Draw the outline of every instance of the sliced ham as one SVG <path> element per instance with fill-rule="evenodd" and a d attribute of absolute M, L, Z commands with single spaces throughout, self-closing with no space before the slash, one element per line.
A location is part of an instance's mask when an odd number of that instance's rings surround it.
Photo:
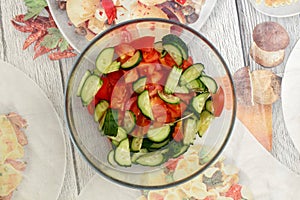
<path fill-rule="evenodd" d="M 7 117 L 10 121 L 13 126 L 14 129 L 19 143 L 23 146 L 28 144 L 28 142 L 27 138 L 22 129 L 27 127 L 27 121 L 24 119 L 19 115 L 13 112 L 12 112 L 8 114 Z"/>
<path fill-rule="evenodd" d="M 7 159 L 5 162 L 11 165 L 17 170 L 20 171 L 24 171 L 26 168 L 26 163 L 22 161 L 19 161 L 11 159 Z"/>
<path fill-rule="evenodd" d="M 9 195 L 5 196 L 0 196 L 0 200 L 11 200 L 12 198 L 13 193 L 12 191 Z"/>

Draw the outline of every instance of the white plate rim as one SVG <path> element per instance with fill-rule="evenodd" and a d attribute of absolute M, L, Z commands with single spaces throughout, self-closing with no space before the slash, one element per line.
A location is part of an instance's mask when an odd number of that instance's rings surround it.
<path fill-rule="evenodd" d="M 48 5 L 51 13 L 56 24 L 62 34 L 73 48 L 78 52 L 81 53 L 89 43 L 89 41 L 83 36 L 81 36 L 75 33 L 73 25 L 68 24 L 69 20 L 66 11 L 61 10 L 59 9 L 56 1 L 48 0 L 47 1 Z M 200 30 L 204 24 L 205 24 L 214 8 L 216 4 L 217 0 L 206 0 L 205 4 L 204 4 L 200 13 L 199 18 L 195 23 L 188 25 L 196 30 Z"/>
<path fill-rule="evenodd" d="M 300 105 L 296 104 L 296 98 L 291 98 L 291 93 L 292 91 L 294 96 L 295 94 L 300 97 L 300 83 L 299 79 L 300 75 L 300 67 L 296 68 L 300 61 L 299 55 L 300 53 L 300 41 L 299 39 L 290 54 L 287 61 L 283 78 L 282 79 L 281 97 L 282 99 L 282 107 L 285 125 L 291 138 L 292 139 L 297 150 L 300 152 L 300 136 L 299 131 L 300 127 L 300 123 L 297 123 L 296 118 L 300 119 L 300 114 L 297 115 L 297 108 L 298 108 L 300 112 Z M 292 107 L 291 109 L 291 105 L 298 105 L 298 107 Z M 295 83 L 295 79 L 299 84 Z M 298 64 L 294 63 L 298 61 Z M 297 85 L 299 89 L 297 91 Z"/>
<path fill-rule="evenodd" d="M 268 7 L 263 4 L 263 2 L 262 2 L 259 4 L 256 3 L 255 0 L 249 0 L 252 5 L 255 9 L 263 14 L 264 14 L 268 16 L 280 18 L 289 17 L 294 16 L 300 14 L 300 1 L 296 2 L 290 6 L 297 5 L 297 7 L 294 7 L 296 10 L 292 12 L 285 11 L 290 7 L 280 6 L 282 7 Z M 278 14 L 278 12 L 283 12 L 282 14 Z"/>
<path fill-rule="evenodd" d="M 66 149 L 65 136 L 63 132 L 63 127 L 52 103 L 41 88 L 31 79 L 20 70 L 8 63 L 0 59 L 1 72 L 0 77 L 0 90 L 2 85 L 11 84 L 10 89 L 15 89 L 22 85 L 16 92 L 8 92 L 9 94 L 18 93 L 20 100 L 13 100 L 9 103 L 4 97 L 4 100 L 0 99 L 0 110 L 1 114 L 5 114 L 9 112 L 15 112 L 21 115 L 28 123 L 28 127 L 24 130 L 28 140 L 28 145 L 24 146 L 25 154 L 23 161 L 27 162 L 27 166 L 23 173 L 23 179 L 21 183 L 14 192 L 13 197 L 14 200 L 30 200 L 34 199 L 53 200 L 53 198 L 58 199 L 62 188 L 65 176 L 67 160 L 66 159 Z M 55 143 L 56 142 L 60 141 L 60 145 L 55 148 L 49 147 L 44 150 L 48 152 L 54 149 L 51 158 L 57 158 L 57 160 L 48 160 L 46 165 L 43 163 L 39 165 L 35 165 L 41 160 L 42 156 L 41 149 L 31 149 L 30 147 L 39 145 L 45 147 L 45 142 L 52 144 L 50 140 L 54 138 Z M 27 110 L 32 107 L 25 108 L 28 103 L 36 106 L 37 110 L 35 111 L 30 110 L 28 113 L 22 112 Z M 36 137 L 32 137 L 39 131 L 41 132 L 40 138 L 47 138 L 38 143 Z M 17 80 L 18 86 L 13 84 L 9 78 L 13 74 Z M 39 125 L 33 121 L 40 118 L 43 113 L 42 120 L 46 123 Z M 31 94 L 38 95 L 26 100 L 26 97 Z M 43 167 L 48 167 L 46 171 L 40 170 L 36 170 Z M 47 131 L 56 134 L 47 136 Z M 47 114 L 41 112 L 44 107 Z M 32 175 L 34 174 L 43 175 L 39 177 Z M 57 157 L 54 153 L 59 153 L 60 157 Z M 45 181 L 45 176 L 52 177 L 46 180 Z M 48 186 L 47 183 L 56 183 Z M 61 172 L 54 174 L 48 172 Z M 38 191 L 33 191 L 33 189 L 41 189 Z M 22 101 L 25 105 L 20 105 Z M 8 91 L 6 89 L 2 88 L 2 90 Z M 29 94 L 25 94 L 25 92 L 29 92 Z M 44 100 L 38 102 L 36 100 Z M 35 158 L 35 162 L 31 160 Z M 47 191 L 50 193 L 43 193 Z"/>

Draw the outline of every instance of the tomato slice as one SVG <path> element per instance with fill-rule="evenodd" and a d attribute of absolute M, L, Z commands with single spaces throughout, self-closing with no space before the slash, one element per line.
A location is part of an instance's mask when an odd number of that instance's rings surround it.
<path fill-rule="evenodd" d="M 93 115 L 94 113 L 95 107 L 97 103 L 96 104 L 96 99 L 95 98 L 88 104 L 87 109 L 89 113 L 89 114 Z"/>
<path fill-rule="evenodd" d="M 151 49 L 148 51 L 142 51 L 143 59 L 146 63 L 149 63 L 158 62 L 159 58 L 159 54 L 155 49 Z"/>
<path fill-rule="evenodd" d="M 107 77 L 103 77 L 101 78 L 103 83 L 101 87 L 97 93 L 96 95 L 96 99 L 99 100 L 105 100 L 110 101 L 111 98 L 112 88 L 110 84 L 109 78 Z"/>
<path fill-rule="evenodd" d="M 145 87 L 146 90 L 148 90 L 150 98 L 158 94 L 158 91 L 162 91 L 163 89 L 163 88 L 160 84 L 152 83 L 147 83 Z"/>
<path fill-rule="evenodd" d="M 222 112 L 224 107 L 224 102 L 225 104 L 224 100 L 225 96 L 224 98 L 224 91 L 222 87 L 219 87 L 218 91 L 214 94 L 212 94 L 212 98 L 214 111 L 214 116 L 218 117 L 220 116 Z"/>
<path fill-rule="evenodd" d="M 131 46 L 136 49 L 153 49 L 155 40 L 155 37 L 151 36 L 146 36 L 139 38 L 132 41 L 130 43 Z"/>
<path fill-rule="evenodd" d="M 175 96 L 179 97 L 185 104 L 189 104 L 190 100 L 197 94 L 195 92 L 191 92 L 187 94 L 175 93 Z"/>
<path fill-rule="evenodd" d="M 110 107 L 114 109 L 118 109 L 123 111 L 125 105 L 126 99 L 130 99 L 126 96 L 128 95 L 127 89 L 125 84 L 116 84 L 112 92 L 111 98 Z"/>
<path fill-rule="evenodd" d="M 173 139 L 177 142 L 178 142 L 182 141 L 184 137 L 183 130 L 182 121 L 178 121 L 180 122 L 177 122 L 176 127 L 175 125 L 174 132 L 172 134 Z"/>
<path fill-rule="evenodd" d="M 107 74 L 107 79 L 108 77 L 111 86 L 114 87 L 117 83 L 117 82 L 121 81 L 121 77 L 124 75 L 124 71 L 123 70 L 120 70 Z"/>
<path fill-rule="evenodd" d="M 151 105 L 152 110 L 155 121 L 161 124 L 167 123 L 171 122 L 171 120 L 170 116 L 168 112 L 168 109 L 165 103 L 165 102 L 157 95 L 150 99 Z"/>
<path fill-rule="evenodd" d="M 138 79 L 139 77 L 139 76 L 138 72 L 136 68 L 134 68 L 128 71 L 124 74 L 124 80 L 126 84 L 131 83 L 132 83 Z"/>
<path fill-rule="evenodd" d="M 159 58 L 160 63 L 164 65 L 169 67 L 173 67 L 174 65 L 177 66 L 177 65 L 173 58 L 168 54 L 166 54 L 163 58 Z"/>
<path fill-rule="evenodd" d="M 131 44 L 126 43 L 122 43 L 120 44 L 116 46 L 115 46 L 114 50 L 115 48 L 115 52 L 119 57 L 130 56 L 130 57 L 134 55 L 135 51 L 135 48 L 130 45 Z"/>
<path fill-rule="evenodd" d="M 140 76 L 148 76 L 148 77 L 152 75 L 152 74 L 155 70 L 156 69 L 156 65 L 152 63 L 141 62 L 136 68 Z"/>
<path fill-rule="evenodd" d="M 150 80 L 149 81 L 150 83 L 154 83 L 160 85 L 164 85 L 166 81 L 166 76 L 160 71 L 154 71 L 150 77 L 149 78 Z"/>
<path fill-rule="evenodd" d="M 182 116 L 184 110 L 183 109 L 183 105 L 186 109 L 186 107 L 184 103 L 182 104 L 167 104 L 168 112 L 170 114 L 172 121 L 174 121 Z"/>
<path fill-rule="evenodd" d="M 193 61 L 191 57 L 187 58 L 189 59 L 183 61 L 181 68 L 183 69 L 183 72 L 185 70 L 193 64 Z"/>

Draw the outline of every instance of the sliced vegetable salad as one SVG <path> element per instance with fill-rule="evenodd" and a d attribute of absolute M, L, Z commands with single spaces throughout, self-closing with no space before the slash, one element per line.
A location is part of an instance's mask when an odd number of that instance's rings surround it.
<path fill-rule="evenodd" d="M 99 124 L 99 131 L 111 141 L 113 148 L 108 155 L 109 164 L 128 167 L 134 164 L 149 166 L 156 166 L 165 162 L 170 158 L 175 158 L 186 152 L 197 136 L 202 137 L 215 117 L 219 116 L 222 111 L 222 99 L 219 94 L 222 88 L 218 86 L 215 80 L 204 73 L 204 65 L 200 63 L 193 63 L 193 59 L 189 54 L 187 45 L 176 35 L 170 34 L 163 37 L 161 41 L 155 42 L 155 37 L 145 36 L 129 43 L 125 43 L 103 49 L 97 57 L 94 71 L 86 71 L 79 85 L 77 93 L 83 104 L 94 117 L 95 122 Z"/>

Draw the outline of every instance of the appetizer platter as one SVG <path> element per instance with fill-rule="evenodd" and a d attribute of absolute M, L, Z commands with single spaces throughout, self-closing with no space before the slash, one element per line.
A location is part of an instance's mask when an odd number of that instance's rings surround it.
<path fill-rule="evenodd" d="M 217 1 L 218 0 L 212 0 L 208 1 L 202 0 L 159 0 L 155 1 L 143 0 L 139 1 L 135 0 L 123 0 L 111 1 L 113 0 L 97 1 L 93 0 L 87 1 L 76 0 L 58 1 L 47 0 L 50 10 L 57 25 L 65 37 L 69 42 L 77 51 L 82 52 L 85 46 L 98 34 L 115 24 L 139 18 L 159 18 L 177 21 L 188 25 L 198 30 L 201 28 L 208 18 L 212 11 Z"/>
<path fill-rule="evenodd" d="M 260 12 L 266 15 L 274 17 L 288 17 L 296 15 L 300 13 L 300 1 L 298 0 L 249 0 L 254 7 L 256 9 Z"/>
<path fill-rule="evenodd" d="M 0 60 L 1 69 L 0 78 L 0 91 L 2 95 L 0 101 L 1 124 L 0 133 L 0 144 L 4 136 L 11 141 L 12 149 L 7 151 L 6 145 L 0 145 L 0 171 L 5 168 L 11 173 L 6 176 L 3 172 L 0 181 L 0 198 L 18 200 L 26 200 L 39 199 L 50 200 L 57 199 L 61 189 L 62 183 L 64 178 L 66 161 L 65 154 L 66 152 L 64 139 L 61 123 L 50 101 L 38 86 L 31 80 L 13 66 Z M 8 129 L 9 126 L 5 126 L 4 121 L 8 122 L 11 121 L 12 128 Z M 15 182 L 9 181 L 12 176 L 17 177 Z"/>

